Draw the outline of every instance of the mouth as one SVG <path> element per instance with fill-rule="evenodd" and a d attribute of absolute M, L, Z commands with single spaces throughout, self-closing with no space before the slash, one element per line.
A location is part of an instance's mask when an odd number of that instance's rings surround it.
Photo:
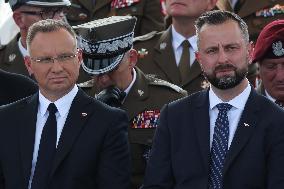
<path fill-rule="evenodd" d="M 49 79 L 51 80 L 49 81 L 51 81 L 55 83 L 59 83 L 63 82 L 66 78 L 67 77 L 53 77 Z"/>
<path fill-rule="evenodd" d="M 179 2 L 173 2 L 172 4 L 171 2 L 171 7 L 178 6 L 185 6 L 186 4 Z"/>

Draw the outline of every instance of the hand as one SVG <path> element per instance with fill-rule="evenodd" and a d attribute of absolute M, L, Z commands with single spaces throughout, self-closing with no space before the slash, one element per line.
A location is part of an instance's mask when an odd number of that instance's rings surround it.
<path fill-rule="evenodd" d="M 96 97 L 96 99 L 102 102 L 103 102 L 108 105 L 114 107 L 120 107 L 122 105 L 122 101 L 123 101 L 126 95 L 125 92 L 121 91 L 118 88 L 114 86 L 111 86 L 101 91 Z"/>

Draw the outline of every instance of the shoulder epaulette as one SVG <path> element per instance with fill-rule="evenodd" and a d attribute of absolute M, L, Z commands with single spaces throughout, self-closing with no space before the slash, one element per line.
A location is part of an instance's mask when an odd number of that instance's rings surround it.
<path fill-rule="evenodd" d="M 170 88 L 179 93 L 186 94 L 187 96 L 187 92 L 185 90 L 178 86 L 169 82 L 158 78 L 154 75 L 150 74 L 147 74 L 146 76 L 149 80 L 150 81 L 149 84 L 152 85 L 165 86 Z"/>
<path fill-rule="evenodd" d="M 145 41 L 150 39 L 154 37 L 155 35 L 161 33 L 157 31 L 153 31 L 144 35 L 138 36 L 133 39 L 133 42 L 141 41 Z"/>
<path fill-rule="evenodd" d="M 94 85 L 94 80 L 92 79 L 78 84 L 77 85 L 78 87 L 83 88 L 92 88 Z"/>

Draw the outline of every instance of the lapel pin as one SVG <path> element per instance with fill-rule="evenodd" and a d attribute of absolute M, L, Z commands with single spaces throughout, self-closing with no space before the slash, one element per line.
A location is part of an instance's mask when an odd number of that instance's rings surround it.
<path fill-rule="evenodd" d="M 9 62 L 13 62 L 15 60 L 16 56 L 16 54 L 10 54 L 9 57 Z"/>
<path fill-rule="evenodd" d="M 84 117 L 87 116 L 87 113 L 82 113 L 80 114 Z"/>
<path fill-rule="evenodd" d="M 246 123 L 244 123 L 245 128 L 246 127 L 249 127 L 250 125 Z"/>
<path fill-rule="evenodd" d="M 160 44 L 160 50 L 164 50 L 166 48 L 167 44 L 164 42 Z"/>
<path fill-rule="evenodd" d="M 143 96 L 144 93 L 145 92 L 139 89 L 137 91 L 140 96 Z"/>

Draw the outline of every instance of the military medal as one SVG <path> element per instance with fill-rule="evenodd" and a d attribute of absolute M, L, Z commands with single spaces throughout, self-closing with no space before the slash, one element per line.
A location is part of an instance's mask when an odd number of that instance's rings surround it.
<path fill-rule="evenodd" d="M 116 8 L 118 9 L 131 6 L 132 5 L 135 3 L 137 3 L 141 1 L 139 0 L 113 0 L 111 3 L 111 8 Z"/>
<path fill-rule="evenodd" d="M 158 124 L 158 120 L 160 115 L 160 110 L 148 110 L 150 111 L 146 111 L 139 114 L 133 119 L 131 128 L 139 129 L 156 128 Z"/>

